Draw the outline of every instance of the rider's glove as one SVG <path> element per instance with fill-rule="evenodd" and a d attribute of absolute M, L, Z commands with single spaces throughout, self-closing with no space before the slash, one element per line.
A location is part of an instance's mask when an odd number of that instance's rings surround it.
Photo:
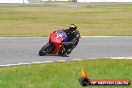
<path fill-rule="evenodd" d="M 62 42 L 63 45 L 68 45 L 68 42 Z"/>

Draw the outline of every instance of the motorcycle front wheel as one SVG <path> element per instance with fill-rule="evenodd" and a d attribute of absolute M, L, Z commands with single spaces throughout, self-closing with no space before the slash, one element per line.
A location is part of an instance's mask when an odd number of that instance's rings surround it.
<path fill-rule="evenodd" d="M 52 44 L 48 42 L 47 44 L 43 46 L 39 52 L 39 56 L 44 56 L 48 54 L 51 50 L 52 45 L 50 45 Z"/>

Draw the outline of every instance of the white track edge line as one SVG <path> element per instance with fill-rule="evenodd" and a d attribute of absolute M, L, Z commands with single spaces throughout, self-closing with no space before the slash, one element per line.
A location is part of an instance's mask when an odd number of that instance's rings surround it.
<path fill-rule="evenodd" d="M 13 39 L 26 38 L 24 39 L 28 38 L 26 39 L 31 38 L 48 38 L 48 36 L 46 37 L 0 37 L 0 39 L 4 38 L 5 39 Z M 93 37 L 132 37 L 132 36 L 81 36 L 82 38 Z"/>
<path fill-rule="evenodd" d="M 132 57 L 108 57 L 111 59 L 132 59 Z"/>
<path fill-rule="evenodd" d="M 0 65 L 0 67 L 5 67 L 16 66 L 25 65 L 38 64 L 44 64 L 48 63 L 61 62 L 66 62 L 70 61 L 68 62 L 72 61 L 76 61 L 87 60 L 92 60 L 90 59 L 71 59 L 69 60 L 60 60 L 52 61 L 48 61 L 36 62 L 26 63 L 22 63 L 10 64 Z M 116 59 L 131 59 L 132 61 L 132 57 L 107 57 L 105 58 Z M 94 58 L 93 60 L 95 60 Z M 96 59 L 97 59 L 97 58 L 96 57 Z"/>

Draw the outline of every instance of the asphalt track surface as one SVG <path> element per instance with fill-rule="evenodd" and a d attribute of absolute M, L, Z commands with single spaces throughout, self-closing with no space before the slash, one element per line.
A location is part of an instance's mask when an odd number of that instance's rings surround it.
<path fill-rule="evenodd" d="M 41 62 L 50 61 L 68 60 L 81 59 L 93 59 L 107 57 L 128 57 L 132 56 L 132 37 L 82 37 L 78 45 L 69 56 L 70 57 L 62 57 L 57 55 L 39 56 L 38 57 L 38 53 L 42 46 L 46 44 L 48 42 L 48 38 L 47 37 L 29 38 L 15 38 L 11 37 L 7 38 L 8 37 L 2 38 L 1 36 L 0 41 L 0 65 L 12 64 L 23 63 Z"/>

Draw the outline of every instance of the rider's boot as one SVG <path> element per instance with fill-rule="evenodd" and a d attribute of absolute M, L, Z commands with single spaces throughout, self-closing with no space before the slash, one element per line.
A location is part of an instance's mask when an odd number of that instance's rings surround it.
<path fill-rule="evenodd" d="M 60 52 L 58 54 L 63 57 L 68 57 L 68 53 L 66 51 L 64 47 L 63 50 Z"/>

